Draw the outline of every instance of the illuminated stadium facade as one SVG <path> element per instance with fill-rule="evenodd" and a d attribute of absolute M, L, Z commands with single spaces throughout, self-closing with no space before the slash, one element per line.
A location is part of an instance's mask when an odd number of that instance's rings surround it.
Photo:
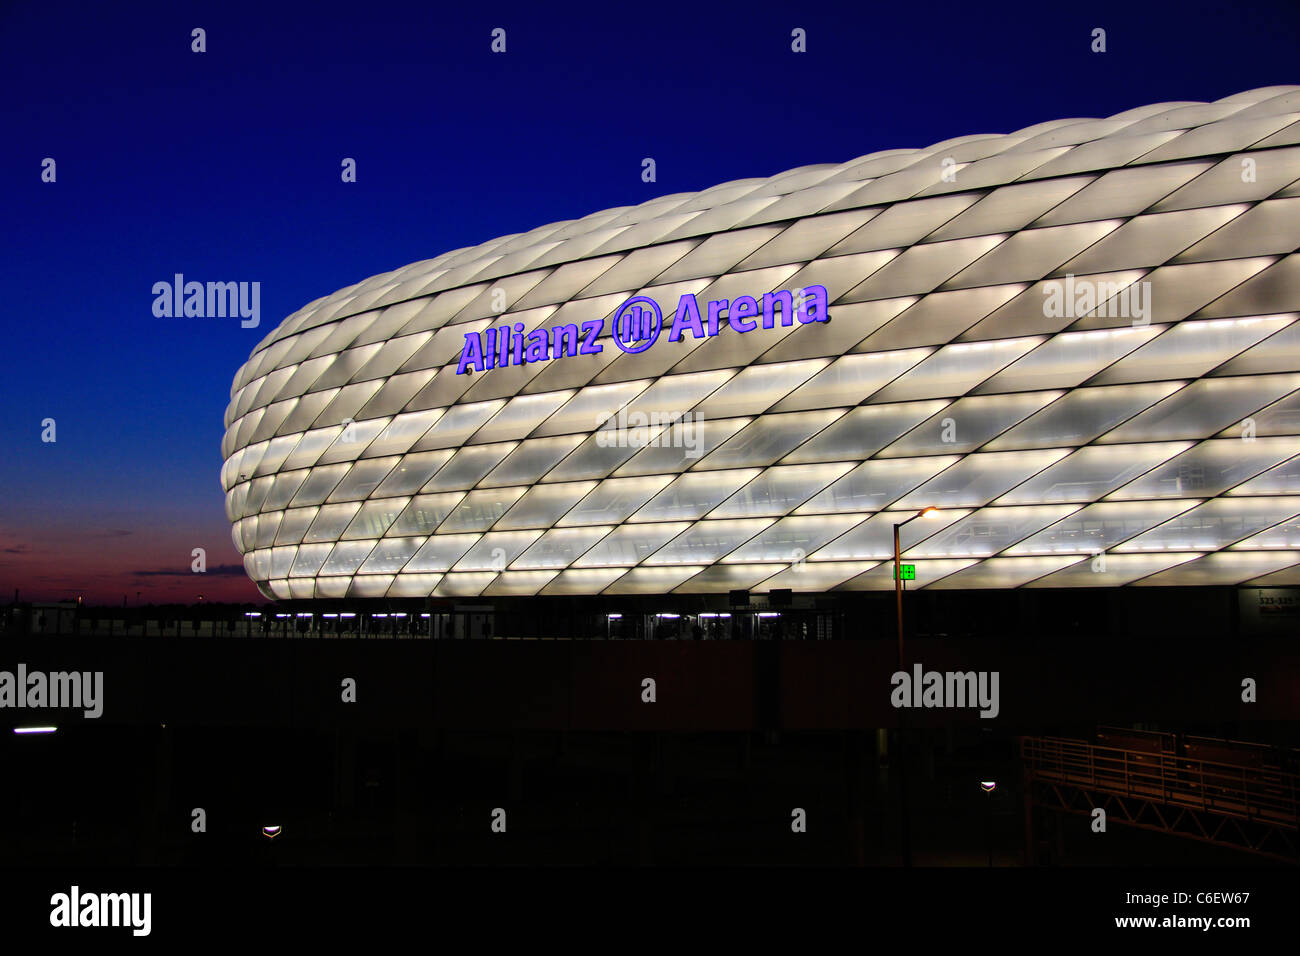
<path fill-rule="evenodd" d="M 1162 103 L 1099 119 L 1058 120 L 1005 135 L 976 135 L 659 198 L 450 252 L 356 284 L 298 310 L 260 343 L 236 376 L 226 417 L 222 479 L 235 542 L 249 575 L 267 597 L 487 599 L 538 596 L 724 595 L 739 590 L 817 595 L 892 589 L 892 526 L 930 506 L 941 510 L 902 529 L 904 557 L 924 590 L 1300 584 L 1300 87 L 1247 91 L 1214 103 Z"/>

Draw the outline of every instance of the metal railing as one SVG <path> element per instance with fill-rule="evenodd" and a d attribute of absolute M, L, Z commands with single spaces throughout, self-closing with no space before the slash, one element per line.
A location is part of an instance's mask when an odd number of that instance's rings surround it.
<path fill-rule="evenodd" d="M 1297 829 L 1298 775 L 1283 770 L 1256 766 L 1247 766 L 1185 757 L 1170 753 L 1114 748 L 1066 738 L 1022 737 L 1021 755 L 1027 770 L 1040 779 L 1181 807 L 1288 828 Z"/>

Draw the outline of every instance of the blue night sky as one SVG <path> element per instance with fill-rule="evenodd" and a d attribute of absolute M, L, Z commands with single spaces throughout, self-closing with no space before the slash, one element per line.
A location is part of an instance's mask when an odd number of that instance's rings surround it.
<path fill-rule="evenodd" d="M 571 10 L 539 5 L 183 3 L 53 3 L 0 3 L 0 80 L 6 147 L 0 151 L 0 213 L 3 217 L 4 415 L 0 417 L 0 595 L 39 599 L 85 596 L 88 602 L 195 600 L 261 600 L 237 566 L 219 483 L 223 418 L 233 375 L 257 342 L 300 305 L 361 279 L 457 248 L 610 207 L 891 148 L 917 147 L 964 134 L 1006 132 L 1051 119 L 1107 115 L 1157 101 L 1207 101 L 1256 87 L 1296 82 L 1300 6 L 1284 0 L 1236 4 L 1033 4 L 1026 11 L 982 4 L 611 4 Z M 194 280 L 260 281 L 262 325 L 244 330 L 237 319 L 155 318 L 151 286 L 179 272 Z M 191 548 L 206 547 L 210 572 L 198 585 L 189 568 Z M 1108 53 L 1089 52 L 1092 28 L 1107 29 Z M 358 183 L 340 182 L 342 157 L 357 159 Z M 507 54 L 489 52 L 494 27 L 507 29 Z M 207 53 L 190 52 L 192 28 L 207 30 Z M 656 159 L 658 182 L 641 182 L 641 159 Z M 807 30 L 807 54 L 789 50 L 795 27 Z M 44 157 L 57 161 L 57 183 L 40 182 Z M 56 420 L 57 443 L 40 441 L 45 418 Z"/>

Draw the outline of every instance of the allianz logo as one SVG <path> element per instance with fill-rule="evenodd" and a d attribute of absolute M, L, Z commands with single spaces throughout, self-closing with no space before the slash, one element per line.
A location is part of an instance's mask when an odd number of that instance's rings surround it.
<path fill-rule="evenodd" d="M 813 285 L 799 289 L 765 293 L 760 301 L 752 296 L 707 301 L 702 308 L 694 293 L 680 296 L 667 339 L 677 343 L 688 331 L 694 339 L 712 338 L 729 328 L 742 335 L 760 328 L 787 327 L 829 322 L 828 295 L 825 286 Z M 523 322 L 510 323 L 467 334 L 456 374 L 462 374 L 604 352 L 606 320 L 592 320 L 577 324 L 562 324 L 526 332 Z M 608 320 L 609 338 L 620 351 L 630 354 L 642 353 L 657 343 L 664 326 L 664 315 L 658 303 L 646 296 L 635 296 L 626 300 Z"/>

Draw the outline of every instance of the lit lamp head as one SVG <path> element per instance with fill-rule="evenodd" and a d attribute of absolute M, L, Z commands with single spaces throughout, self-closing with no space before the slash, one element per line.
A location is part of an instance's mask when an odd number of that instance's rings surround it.
<path fill-rule="evenodd" d="M 981 781 L 980 784 L 981 789 L 988 793 L 995 791 L 997 785 L 995 781 Z"/>
<path fill-rule="evenodd" d="M 263 826 L 261 829 L 262 834 L 268 838 L 273 839 L 282 833 L 282 828 L 279 824 L 272 826 Z"/>
<path fill-rule="evenodd" d="M 918 512 L 917 517 L 930 518 L 935 518 L 939 516 L 940 508 L 933 506 L 925 508 Z"/>

